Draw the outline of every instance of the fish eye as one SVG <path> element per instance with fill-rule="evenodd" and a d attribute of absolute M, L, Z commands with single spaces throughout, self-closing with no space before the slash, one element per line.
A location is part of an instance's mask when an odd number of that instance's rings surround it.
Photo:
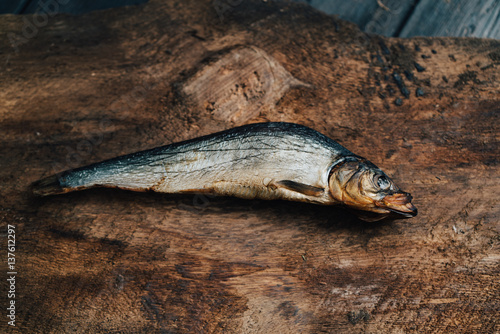
<path fill-rule="evenodd" d="M 383 175 L 375 175 L 374 179 L 374 183 L 382 190 L 386 190 L 390 188 L 391 184 L 391 183 L 387 177 Z"/>

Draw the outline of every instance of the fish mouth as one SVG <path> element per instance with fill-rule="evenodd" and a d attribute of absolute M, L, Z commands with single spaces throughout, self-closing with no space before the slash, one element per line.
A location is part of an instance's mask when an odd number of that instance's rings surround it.
<path fill-rule="evenodd" d="M 402 192 L 398 192 L 393 194 L 385 196 L 382 202 L 382 206 L 388 210 L 392 212 L 407 218 L 415 217 L 418 212 L 417 208 L 411 203 L 412 197 L 409 193 Z"/>

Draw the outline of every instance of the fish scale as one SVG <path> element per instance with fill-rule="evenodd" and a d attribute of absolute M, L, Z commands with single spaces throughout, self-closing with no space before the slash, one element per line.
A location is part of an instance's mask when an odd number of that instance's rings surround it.
<path fill-rule="evenodd" d="M 381 217 L 390 213 L 398 213 L 401 217 L 414 216 L 417 210 L 411 203 L 411 196 L 403 192 L 374 164 L 348 150 L 335 141 L 312 129 L 298 124 L 279 122 L 269 122 L 246 125 L 209 135 L 115 158 L 72 170 L 62 172 L 33 183 L 33 191 L 35 195 L 45 196 L 98 187 L 109 187 L 137 191 L 152 191 L 168 193 L 210 193 L 223 196 L 233 196 L 242 198 L 279 199 L 307 202 L 326 205 L 343 204 L 355 209 L 378 213 Z M 387 189 L 380 189 L 382 184 Z"/>

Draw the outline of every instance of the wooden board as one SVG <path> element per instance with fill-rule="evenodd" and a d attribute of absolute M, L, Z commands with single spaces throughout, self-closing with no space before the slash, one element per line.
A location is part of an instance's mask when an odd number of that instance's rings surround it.
<path fill-rule="evenodd" d="M 430 36 L 456 36 L 500 39 L 500 2 L 495 0 L 482 0 L 470 1 L 466 0 L 450 1 L 420 0 L 403 28 L 399 37 Z"/>
<path fill-rule="evenodd" d="M 499 22 L 500 2 L 495 0 L 479 0 L 475 1 L 463 0 L 455 0 L 451 1 L 443 0 L 358 0 L 354 1 L 332 0 L 302 0 L 312 6 L 329 14 L 335 15 L 342 19 L 354 22 L 365 32 L 397 37 L 434 36 L 445 36 L 491 38 L 500 39 L 500 26 Z"/>
<path fill-rule="evenodd" d="M 72 14 L 77 15 L 93 11 L 116 7 L 125 6 L 133 6 L 147 2 L 147 0 L 88 0 L 84 1 L 66 0 L 48 0 L 43 2 L 31 0 L 22 13 L 35 13 L 40 11 L 44 9 L 41 9 L 40 3 L 50 3 L 55 4 L 52 8 L 58 12 L 64 13 L 68 13 Z"/>
<path fill-rule="evenodd" d="M 366 35 L 350 23 L 335 20 L 302 4 L 249 1 L 225 3 L 153 0 L 138 8 L 120 8 L 79 16 L 53 15 L 29 35 L 25 17 L 4 16 L 0 22 L 0 144 L 0 214 L 2 225 L 2 313 L 0 332 L 45 333 L 323 333 L 450 333 L 463 332 L 494 333 L 500 331 L 500 257 L 499 112 L 500 42 L 491 40 L 444 38 L 392 39 Z M 382 167 L 404 189 L 411 192 L 420 213 L 415 219 L 366 224 L 338 208 L 283 202 L 253 201 L 199 196 L 179 196 L 109 190 L 95 190 L 42 199 L 30 196 L 29 183 L 61 170 L 226 129 L 239 124 L 261 121 L 291 121 L 312 127 Z M 15 226 L 15 286 L 7 280 L 7 225 Z M 6 304 L 15 301 L 15 328 L 8 325 Z M 223 75 L 227 78 L 226 89 L 209 86 Z M 242 107 L 249 98 L 261 107 L 259 112 Z M 206 87 L 200 95 L 189 87 Z M 16 297 L 4 298 L 13 287 Z"/>
<path fill-rule="evenodd" d="M 22 1 L 5 1 L 0 3 L 0 14 L 5 14 L 9 13 L 18 14 L 20 10 L 22 10 L 23 5 Z"/>
<path fill-rule="evenodd" d="M 350 21 L 357 24 L 362 30 L 368 33 L 378 34 L 386 36 L 397 36 L 411 14 L 417 1 L 413 0 L 387 0 L 383 1 L 369 0 L 341 1 L 343 0 L 312 0 L 307 2 L 315 8 L 329 14 L 338 16 L 341 19 Z M 427 25 L 432 26 L 432 22 L 427 21 Z"/>
<path fill-rule="evenodd" d="M 295 0 L 307 3 L 315 8 L 324 12 L 355 23 L 365 32 L 396 37 L 433 36 L 462 36 L 500 39 L 500 26 L 498 22 L 498 16 L 500 9 L 500 2 L 493 0 L 470 1 L 466 0 L 450 1 L 418 0 L 358 0 L 351 2 L 340 0 Z M 63 1 L 50 0 L 45 1 L 25 0 L 18 0 L 0 4 L 0 13 L 7 13 L 24 14 L 40 12 L 53 11 L 78 15 L 92 11 L 121 6 L 131 6 L 144 3 L 148 0 L 122 0 L 88 1 L 79 0 Z M 219 0 L 213 2 L 213 6 L 232 7 L 240 3 L 240 0 Z"/>
<path fill-rule="evenodd" d="M 49 12 L 66 13 L 77 15 L 97 10 L 123 6 L 133 6 L 147 2 L 147 0 L 85 0 L 47 0 L 43 1 L 25 0 L 12 0 L 0 3 L 0 14 L 6 13 L 21 14 L 29 14 Z"/>

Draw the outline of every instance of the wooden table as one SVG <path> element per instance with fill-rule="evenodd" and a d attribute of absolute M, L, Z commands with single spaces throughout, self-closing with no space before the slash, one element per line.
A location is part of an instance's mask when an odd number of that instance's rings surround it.
<path fill-rule="evenodd" d="M 500 331 L 500 229 L 499 180 L 500 42 L 492 40 L 447 38 L 393 39 L 362 33 L 355 26 L 320 13 L 304 5 L 245 0 L 223 8 L 210 1 L 151 1 L 142 7 L 107 10 L 80 16 L 48 15 L 45 25 L 42 17 L 4 15 L 0 21 L 0 132 L 0 214 L 2 225 L 2 295 L 14 286 L 15 317 L 16 328 L 9 326 L 5 304 L 0 330 L 4 332 L 57 333 L 65 332 L 92 333 L 366 333 L 494 333 Z M 413 196 L 420 213 L 415 219 L 365 224 L 339 208 L 285 202 L 251 201 L 205 196 L 179 196 L 100 189 L 41 199 L 30 196 L 29 183 L 62 170 L 257 121 L 291 121 L 312 127 L 380 166 Z M 7 281 L 7 224 L 15 235 L 14 285 Z"/>

